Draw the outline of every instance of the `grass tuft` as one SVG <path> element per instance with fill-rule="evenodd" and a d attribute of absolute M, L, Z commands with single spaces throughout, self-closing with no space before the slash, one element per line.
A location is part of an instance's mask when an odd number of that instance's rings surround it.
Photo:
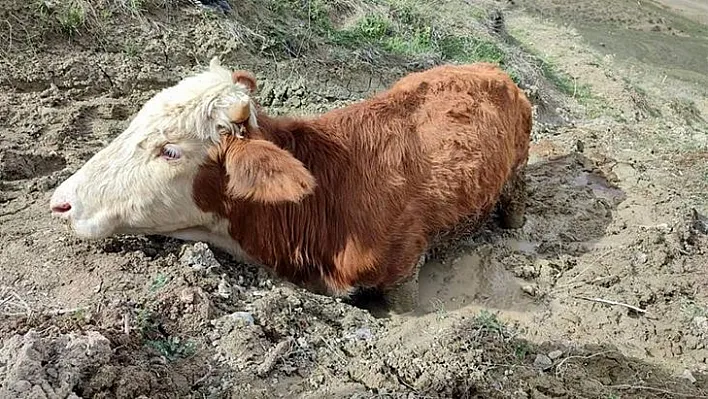
<path fill-rule="evenodd" d="M 170 361 L 173 361 L 180 358 L 186 358 L 192 356 L 196 351 L 196 345 L 191 340 L 183 341 L 175 336 L 156 340 L 150 340 L 146 341 L 146 344 L 154 349 L 164 357 Z"/>
<path fill-rule="evenodd" d="M 424 56 L 437 58 L 445 62 L 460 62 L 464 63 L 482 61 L 503 64 L 506 59 L 504 51 L 491 41 L 476 37 L 463 35 L 452 32 L 436 24 L 413 11 L 410 7 L 394 8 L 387 18 L 380 14 L 369 13 L 357 20 L 353 26 L 343 29 L 330 32 L 331 41 L 335 44 L 350 48 L 358 48 L 366 46 L 375 46 L 387 52 L 412 58 Z"/>

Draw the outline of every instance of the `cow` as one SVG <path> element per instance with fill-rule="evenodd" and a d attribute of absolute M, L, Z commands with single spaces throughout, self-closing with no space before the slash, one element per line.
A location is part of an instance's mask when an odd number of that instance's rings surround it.
<path fill-rule="evenodd" d="M 495 64 L 443 65 L 405 75 L 388 89 L 359 102 L 312 117 L 268 116 L 254 98 L 258 85 L 251 71 L 226 69 L 216 56 L 203 71 L 185 78 L 151 97 L 136 114 L 126 129 L 56 188 L 49 203 L 53 215 L 67 220 L 76 236 L 85 239 L 100 239 L 119 234 L 167 236 L 188 241 L 203 241 L 232 254 L 238 259 L 265 266 L 281 278 L 320 293 L 345 298 L 361 289 L 380 291 L 394 313 L 407 313 L 418 307 L 418 272 L 435 237 L 466 223 L 476 225 L 497 211 L 502 228 L 516 229 L 525 225 L 525 168 L 528 159 L 532 114 L 530 101 L 508 76 Z"/>

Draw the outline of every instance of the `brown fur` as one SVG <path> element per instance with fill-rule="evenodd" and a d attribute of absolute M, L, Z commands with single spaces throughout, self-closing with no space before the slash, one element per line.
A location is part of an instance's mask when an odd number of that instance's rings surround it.
<path fill-rule="evenodd" d="M 248 132 L 246 139 L 225 136 L 219 146 L 212 148 L 210 158 L 195 181 L 195 199 L 202 210 L 215 212 L 229 219 L 231 235 L 251 257 L 272 268 L 279 275 L 297 283 L 323 283 L 332 294 L 346 294 L 355 286 L 375 287 L 385 290 L 402 284 L 411 276 L 434 235 L 453 228 L 465 220 L 480 220 L 489 215 L 497 204 L 508 211 L 508 227 L 520 227 L 523 222 L 523 169 L 527 161 L 532 119 L 530 103 L 509 77 L 490 63 L 463 66 L 442 66 L 406 76 L 386 91 L 366 101 L 335 110 L 311 119 L 272 118 L 259 111 L 257 131 Z M 246 76 L 241 71 L 233 78 Z"/>

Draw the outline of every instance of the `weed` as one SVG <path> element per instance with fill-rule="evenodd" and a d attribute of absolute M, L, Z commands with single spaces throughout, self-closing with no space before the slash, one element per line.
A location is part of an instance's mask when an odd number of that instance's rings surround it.
<path fill-rule="evenodd" d="M 430 56 L 435 56 L 444 61 L 467 62 L 483 61 L 503 64 L 506 55 L 495 43 L 474 37 L 460 35 L 450 32 L 428 20 L 414 11 L 413 7 L 402 5 L 393 8 L 389 19 L 376 14 L 366 14 L 355 23 L 352 27 L 332 32 L 330 36 L 333 43 L 352 48 L 367 45 L 375 45 L 388 52 L 395 54 L 412 57 L 425 55 Z"/>
<path fill-rule="evenodd" d="M 691 300 L 685 300 L 681 307 L 684 314 L 685 320 L 689 322 L 694 320 L 697 317 L 708 317 L 708 307 L 698 304 Z"/>
<path fill-rule="evenodd" d="M 357 28 L 363 38 L 375 40 L 380 40 L 392 32 L 391 22 L 382 16 L 378 15 L 369 14 L 359 21 Z"/>
<path fill-rule="evenodd" d="M 127 0 L 126 4 L 129 9 L 134 12 L 140 12 L 145 11 L 146 7 L 146 0 Z"/>
<path fill-rule="evenodd" d="M 176 337 L 170 337 L 162 339 L 146 341 L 147 345 L 159 352 L 162 356 L 171 361 L 181 358 L 186 358 L 192 356 L 196 351 L 196 345 L 191 340 L 183 341 Z"/>
<path fill-rule="evenodd" d="M 150 285 L 149 290 L 153 293 L 163 288 L 169 281 L 169 277 L 161 273 L 158 273 L 153 280 Z"/>
<path fill-rule="evenodd" d="M 136 58 L 139 54 L 140 53 L 139 46 L 134 42 L 130 41 L 126 41 L 123 51 L 125 55 L 129 58 Z"/>
<path fill-rule="evenodd" d="M 531 349 L 527 342 L 522 341 L 518 341 L 514 346 L 514 355 L 516 359 L 521 361 L 525 359 L 527 355 L 531 352 Z"/>
<path fill-rule="evenodd" d="M 327 30 L 331 29 L 331 23 L 329 19 L 329 13 L 326 0 L 272 0 L 265 6 L 271 11 L 283 18 L 288 17 L 293 17 L 302 20 L 307 21 L 309 25 L 313 26 L 322 30 Z"/>
<path fill-rule="evenodd" d="M 435 298 L 431 300 L 431 305 L 433 306 L 436 316 L 436 320 L 441 320 L 445 319 L 446 315 L 446 313 L 445 306 L 443 301 L 437 298 Z"/>
<path fill-rule="evenodd" d="M 151 311 L 147 309 L 139 309 L 136 322 L 141 335 L 141 336 L 145 336 L 157 330 L 158 323 L 153 320 L 153 315 Z"/>
<path fill-rule="evenodd" d="M 480 312 L 474 319 L 475 323 L 480 327 L 490 331 L 503 332 L 504 330 L 504 324 L 497 318 L 496 314 L 494 314 L 485 309 Z"/>
<path fill-rule="evenodd" d="M 442 39 L 439 43 L 444 60 L 445 59 L 467 62 L 485 61 L 488 62 L 503 64 L 505 59 L 505 53 L 497 45 L 490 41 L 483 40 L 472 37 L 463 37 L 451 35 Z"/>
<path fill-rule="evenodd" d="M 46 0 L 39 0 L 35 5 L 37 13 L 44 20 L 52 13 L 53 9 L 53 7 L 51 3 Z"/>
<path fill-rule="evenodd" d="M 78 34 L 80 28 L 84 26 L 86 22 L 86 11 L 82 4 L 78 2 L 72 2 L 59 10 L 57 17 L 61 31 L 70 36 Z"/>
<path fill-rule="evenodd" d="M 562 92 L 573 97 L 582 99 L 591 97 L 591 93 L 590 86 L 585 84 L 578 84 L 577 79 L 572 78 L 557 69 L 553 64 L 546 60 L 539 58 L 540 68 L 544 76 Z"/>

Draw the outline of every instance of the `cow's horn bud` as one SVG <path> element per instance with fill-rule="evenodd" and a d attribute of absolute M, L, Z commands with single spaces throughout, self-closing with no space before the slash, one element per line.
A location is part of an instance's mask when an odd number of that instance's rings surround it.
<path fill-rule="evenodd" d="M 228 112 L 228 116 L 232 123 L 242 123 L 248 119 L 250 115 L 250 105 L 249 101 L 245 100 L 241 100 L 240 102 L 236 103 L 229 108 Z"/>

